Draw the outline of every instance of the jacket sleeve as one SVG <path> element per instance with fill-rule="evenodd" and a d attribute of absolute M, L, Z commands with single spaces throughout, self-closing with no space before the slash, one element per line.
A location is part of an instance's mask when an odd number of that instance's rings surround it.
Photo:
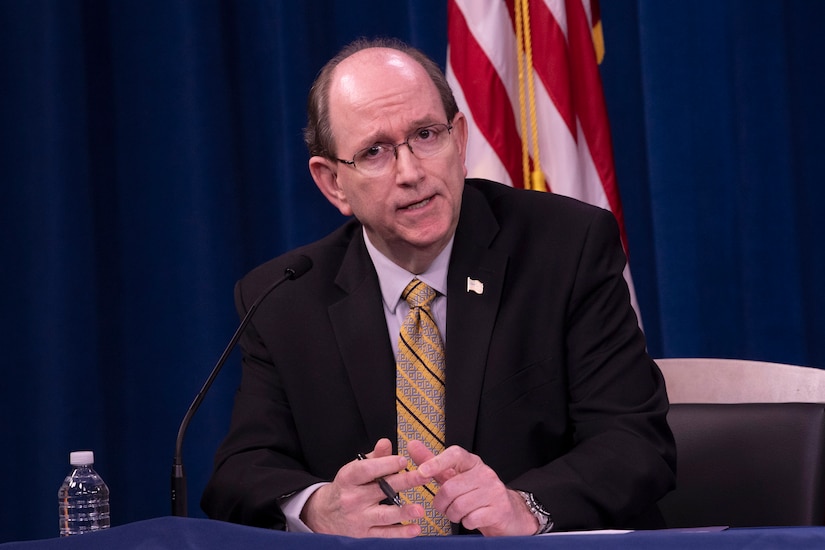
<path fill-rule="evenodd" d="M 279 499 L 322 480 L 308 473 L 300 460 L 301 453 L 296 430 L 291 418 L 290 406 L 273 362 L 253 323 L 248 326 L 240 341 L 243 353 L 241 383 L 236 395 L 229 432 L 216 453 L 213 472 L 202 497 L 201 506 L 210 518 L 253 526 L 281 529 L 285 529 L 285 519 L 279 505 Z M 247 310 L 241 281 L 235 287 L 235 302 L 242 317 Z"/>
<path fill-rule="evenodd" d="M 623 275 L 625 261 L 615 220 L 610 212 L 598 210 L 587 229 L 565 315 L 565 368 L 567 377 L 568 409 L 572 446 L 568 452 L 544 466 L 530 470 L 510 482 L 510 486 L 529 491 L 551 512 L 558 529 L 607 527 L 655 527 L 662 520 L 655 503 L 675 485 L 675 444 L 666 420 L 669 405 L 661 372 L 646 352 L 645 341 L 630 303 L 628 290 Z"/>

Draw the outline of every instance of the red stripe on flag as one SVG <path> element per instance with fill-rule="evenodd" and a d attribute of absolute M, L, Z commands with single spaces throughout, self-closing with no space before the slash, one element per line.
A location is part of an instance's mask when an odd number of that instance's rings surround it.
<path fill-rule="evenodd" d="M 448 1 L 448 39 L 450 44 L 461 45 L 450 48 L 450 65 L 464 93 L 470 111 L 481 133 L 495 151 L 508 173 L 514 186 L 523 188 L 523 173 L 521 159 L 521 141 L 512 109 L 500 107 L 511 105 L 506 90 L 497 72 L 471 33 L 462 13 L 453 0 Z"/>
<path fill-rule="evenodd" d="M 615 177 L 612 147 L 606 107 L 589 24 L 581 0 L 566 0 L 567 20 L 569 48 L 571 57 L 570 72 L 574 94 L 575 109 L 580 121 L 582 130 L 611 209 L 620 227 L 622 240 L 626 253 L 629 251 L 620 198 Z"/>

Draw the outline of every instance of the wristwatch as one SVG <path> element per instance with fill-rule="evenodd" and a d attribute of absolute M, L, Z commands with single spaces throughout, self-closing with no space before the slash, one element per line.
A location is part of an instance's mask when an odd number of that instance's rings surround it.
<path fill-rule="evenodd" d="M 551 515 L 535 498 L 533 494 L 525 491 L 517 490 L 524 500 L 531 514 L 537 519 L 539 526 L 535 534 L 543 534 L 552 530 L 554 526 L 554 522 Z"/>

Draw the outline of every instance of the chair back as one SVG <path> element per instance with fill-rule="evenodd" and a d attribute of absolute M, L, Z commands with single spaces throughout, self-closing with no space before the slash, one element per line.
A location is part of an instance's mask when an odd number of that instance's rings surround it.
<path fill-rule="evenodd" d="M 670 403 L 751 403 L 774 402 L 825 402 L 825 369 L 756 361 L 704 358 L 670 358 L 656 360 L 665 379 Z"/>
<path fill-rule="evenodd" d="M 678 456 L 677 488 L 659 502 L 668 527 L 697 527 L 722 525 L 734 527 L 825 525 L 825 405 L 812 403 L 683 403 L 671 405 L 668 419 L 676 440 Z"/>

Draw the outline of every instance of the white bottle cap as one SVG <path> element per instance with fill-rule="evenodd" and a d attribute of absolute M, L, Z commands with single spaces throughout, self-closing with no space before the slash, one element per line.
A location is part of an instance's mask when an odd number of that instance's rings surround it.
<path fill-rule="evenodd" d="M 75 451 L 70 453 L 70 464 L 73 466 L 92 465 L 94 462 L 94 455 L 93 451 Z"/>

